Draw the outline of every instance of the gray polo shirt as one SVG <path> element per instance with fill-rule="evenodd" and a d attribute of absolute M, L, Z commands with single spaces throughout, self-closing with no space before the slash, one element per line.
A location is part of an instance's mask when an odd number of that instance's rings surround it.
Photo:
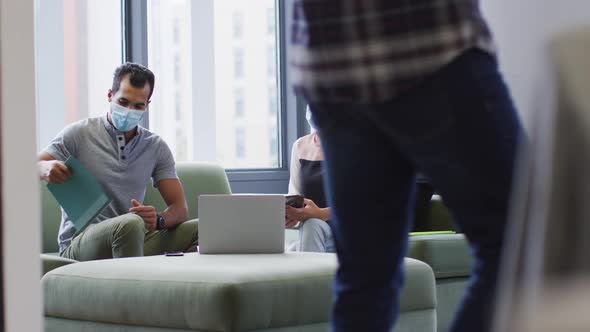
<path fill-rule="evenodd" d="M 143 203 L 146 186 L 151 176 L 154 187 L 162 179 L 177 178 L 174 158 L 168 146 L 161 137 L 140 126 L 136 135 L 126 144 L 123 132 L 116 130 L 107 120 L 106 116 L 86 119 L 67 126 L 60 132 L 44 150 L 58 160 L 64 161 L 71 155 L 80 161 L 96 178 L 112 201 L 93 222 L 95 223 L 127 213 L 131 205 L 131 198 Z M 62 208 L 62 219 L 58 237 L 58 241 L 61 251 L 68 247 L 77 230 Z"/>

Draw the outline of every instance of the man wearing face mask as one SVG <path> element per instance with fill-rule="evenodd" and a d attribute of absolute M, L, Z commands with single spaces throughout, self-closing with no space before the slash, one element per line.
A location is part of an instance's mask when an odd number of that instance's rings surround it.
<path fill-rule="evenodd" d="M 155 79 L 150 70 L 138 64 L 126 63 L 115 69 L 112 87 L 106 94 L 111 107 L 104 116 L 82 120 L 69 125 L 61 131 L 39 155 L 38 165 L 40 178 L 50 183 L 64 183 L 72 174 L 64 162 L 70 156 L 75 157 L 96 178 L 112 201 L 83 231 L 77 230 L 63 209 L 58 239 L 61 256 L 82 261 L 100 259 L 161 254 L 165 251 L 187 251 L 195 247 L 198 235 L 196 222 L 187 222 L 188 210 L 182 186 L 177 176 L 174 159 L 169 148 L 162 138 L 139 125 L 141 119 L 147 115 L 149 100 L 153 92 Z M 142 205 L 146 185 L 150 178 L 168 206 L 164 211 L 156 211 L 154 207 Z"/>

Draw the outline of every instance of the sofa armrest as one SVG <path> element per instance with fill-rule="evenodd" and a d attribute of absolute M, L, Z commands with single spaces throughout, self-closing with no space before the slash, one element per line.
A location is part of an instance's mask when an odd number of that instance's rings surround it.
<path fill-rule="evenodd" d="M 407 256 L 425 262 L 432 268 L 437 279 L 442 278 L 469 277 L 473 261 L 467 241 L 463 234 L 438 234 L 436 235 L 419 235 L 410 237 Z"/>
<path fill-rule="evenodd" d="M 40 254 L 41 261 L 42 265 L 42 276 L 48 272 L 62 266 L 78 262 L 75 260 L 62 257 L 56 254 Z"/>
<path fill-rule="evenodd" d="M 400 299 L 400 311 L 403 312 L 410 311 L 436 309 L 436 301 L 435 280 L 433 270 L 425 263 L 415 259 L 409 258 L 405 258 L 404 265 L 405 274 L 403 290 Z"/>

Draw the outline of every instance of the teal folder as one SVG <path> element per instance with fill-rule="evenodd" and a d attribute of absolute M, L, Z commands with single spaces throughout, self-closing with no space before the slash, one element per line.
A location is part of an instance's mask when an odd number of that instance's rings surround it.
<path fill-rule="evenodd" d="M 67 214 L 69 218 L 75 225 L 77 232 L 81 232 L 91 221 L 95 219 L 112 200 L 105 194 L 101 186 L 90 172 L 76 159 L 70 156 L 65 163 L 70 169 L 73 175 L 65 182 L 61 184 L 46 184 L 49 190 Z"/>

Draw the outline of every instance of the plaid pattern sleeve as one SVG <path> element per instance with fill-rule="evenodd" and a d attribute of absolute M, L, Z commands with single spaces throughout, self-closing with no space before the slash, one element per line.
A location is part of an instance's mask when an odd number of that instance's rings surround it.
<path fill-rule="evenodd" d="M 292 79 L 296 92 L 312 102 L 344 102 L 367 103 L 390 100 L 419 83 L 423 79 L 450 62 L 467 49 L 477 48 L 494 53 L 493 39 L 479 9 L 479 0 L 295 0 L 293 7 L 293 23 L 291 29 Z"/>

